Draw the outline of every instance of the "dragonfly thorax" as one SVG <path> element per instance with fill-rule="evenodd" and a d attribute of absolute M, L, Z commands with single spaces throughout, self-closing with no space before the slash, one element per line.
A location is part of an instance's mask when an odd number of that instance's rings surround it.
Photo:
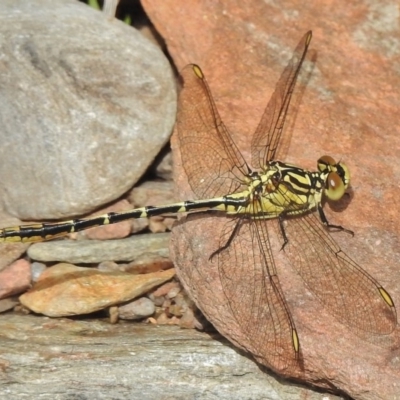
<path fill-rule="evenodd" d="M 247 203 L 235 212 L 246 214 L 251 218 L 260 219 L 269 219 L 276 218 L 282 215 L 296 215 L 315 208 L 316 204 L 320 199 L 324 183 L 319 179 L 320 172 L 313 173 L 293 165 L 277 161 L 271 161 L 259 172 L 254 171 L 248 175 L 249 180 L 248 187 L 246 194 L 235 195 L 235 197 L 247 198 Z"/>
<path fill-rule="evenodd" d="M 250 180 L 249 187 L 249 191 L 253 200 L 256 200 L 261 197 L 267 195 L 267 196 L 277 190 L 278 186 L 281 181 L 282 175 L 278 168 L 269 168 L 259 172 L 253 171 L 249 176 Z"/>
<path fill-rule="evenodd" d="M 275 218 L 281 215 L 299 215 L 317 208 L 320 204 L 324 195 L 333 200 L 339 200 L 343 195 L 349 184 L 349 171 L 343 163 L 337 163 L 331 156 L 323 156 L 318 161 L 318 171 L 312 172 L 291 164 L 271 160 L 260 172 L 253 171 L 248 175 L 249 185 L 247 192 L 247 204 L 236 212 L 247 214 L 253 218 L 261 218 L 266 219 Z"/>

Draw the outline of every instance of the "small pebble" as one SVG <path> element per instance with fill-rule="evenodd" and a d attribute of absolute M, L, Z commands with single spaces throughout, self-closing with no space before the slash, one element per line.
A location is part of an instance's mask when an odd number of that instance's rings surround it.
<path fill-rule="evenodd" d="M 163 296 L 157 296 L 157 297 L 152 293 L 151 292 L 148 296 L 148 298 L 156 305 L 154 306 L 160 307 L 162 306 L 165 300 L 165 297 Z"/>
<path fill-rule="evenodd" d="M 168 312 L 174 316 L 179 317 L 183 316 L 182 315 L 182 308 L 179 306 L 175 305 L 171 305 L 168 309 Z"/>
<path fill-rule="evenodd" d="M 119 318 L 122 319 L 132 320 L 145 318 L 150 316 L 154 314 L 155 310 L 155 305 L 148 297 L 143 297 L 139 299 L 125 305 L 118 307 L 119 314 Z"/>
<path fill-rule="evenodd" d="M 118 322 L 119 316 L 119 311 L 117 306 L 112 306 L 110 307 L 109 307 L 108 311 L 110 319 L 110 323 L 112 324 L 116 324 Z"/>
<path fill-rule="evenodd" d="M 37 282 L 40 276 L 46 269 L 47 268 L 45 264 L 44 263 L 36 262 L 32 262 L 31 267 L 31 278 L 32 282 Z"/>
<path fill-rule="evenodd" d="M 192 309 L 187 309 L 180 319 L 180 327 L 190 329 L 194 329 L 196 325 L 196 320 Z"/>
<path fill-rule="evenodd" d="M 118 271 L 120 270 L 119 266 L 116 262 L 112 261 L 104 261 L 100 263 L 99 264 L 97 268 L 97 269 L 101 271 Z"/>
<path fill-rule="evenodd" d="M 0 302 L 0 313 L 5 312 L 14 308 L 15 306 L 19 304 L 18 297 L 14 296 L 16 297 L 12 297 L 1 299 Z"/>
<path fill-rule="evenodd" d="M 174 287 L 170 290 L 169 291 L 166 296 L 167 298 L 171 299 L 175 298 L 180 291 L 181 289 L 178 287 Z"/>
<path fill-rule="evenodd" d="M 173 282 L 168 282 L 162 285 L 157 289 L 153 292 L 154 296 L 158 297 L 159 296 L 163 296 L 167 295 L 170 290 L 175 287 L 179 287 L 179 283 L 175 281 L 171 281 Z"/>
<path fill-rule="evenodd" d="M 179 292 L 174 298 L 174 301 L 176 305 L 186 309 L 192 305 L 192 303 L 183 292 Z"/>

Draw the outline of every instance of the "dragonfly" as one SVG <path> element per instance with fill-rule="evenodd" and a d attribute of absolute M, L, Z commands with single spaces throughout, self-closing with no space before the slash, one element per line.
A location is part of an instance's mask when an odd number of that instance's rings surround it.
<path fill-rule="evenodd" d="M 369 339 L 391 334 L 397 324 L 396 308 L 390 294 L 368 273 L 341 250 L 330 234 L 331 230 L 351 232 L 339 225 L 330 224 L 323 210 L 324 198 L 334 201 L 341 199 L 349 186 L 350 176 L 347 166 L 342 162 L 336 162 L 330 155 L 318 158 L 317 171 L 311 171 L 275 159 L 280 145 L 293 92 L 312 37 L 310 30 L 303 36 L 278 81 L 251 141 L 251 167 L 242 154 L 219 116 L 210 88 L 200 67 L 194 64 L 187 65 L 182 71 L 183 86 L 179 99 L 177 126 L 180 156 L 188 181 L 196 199 L 162 206 L 149 206 L 121 212 L 113 212 L 95 217 L 76 219 L 55 223 L 38 223 L 0 229 L 0 242 L 37 242 L 51 239 L 97 226 L 112 224 L 123 220 L 181 213 L 186 213 L 189 218 L 205 214 L 222 215 L 228 220 L 222 230 L 218 246 L 210 256 L 210 260 L 217 263 L 224 298 L 238 327 L 246 338 L 248 348 L 256 360 L 279 373 L 290 373 L 302 367 L 302 357 L 298 332 L 280 283 L 270 242 L 273 232 L 269 226 L 271 220 L 277 221 L 282 242 L 281 248 L 308 288 L 334 317 L 363 338 Z M 220 322 L 212 320 L 217 329 Z M 245 293 L 244 287 L 254 289 Z"/>

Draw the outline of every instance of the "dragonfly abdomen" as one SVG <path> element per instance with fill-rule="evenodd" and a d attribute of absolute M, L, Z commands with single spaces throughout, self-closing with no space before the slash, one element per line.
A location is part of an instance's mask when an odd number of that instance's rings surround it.
<path fill-rule="evenodd" d="M 131 219 L 149 218 L 155 216 L 188 212 L 192 211 L 211 210 L 222 211 L 228 213 L 237 213 L 237 211 L 244 203 L 247 192 L 237 194 L 213 199 L 191 201 L 186 201 L 158 207 L 148 206 L 126 211 L 118 212 L 113 212 L 93 217 L 78 219 L 74 219 L 61 222 L 51 223 L 40 223 L 28 224 L 0 229 L 0 242 L 38 242 L 64 236 L 68 234 L 81 231 L 95 227 L 112 224 Z"/>

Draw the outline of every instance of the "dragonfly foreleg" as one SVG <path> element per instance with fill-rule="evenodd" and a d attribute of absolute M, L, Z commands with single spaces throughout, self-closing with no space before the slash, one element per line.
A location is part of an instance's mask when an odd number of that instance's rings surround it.
<path fill-rule="evenodd" d="M 281 247 L 280 251 L 284 250 L 285 246 L 287 245 L 289 241 L 286 234 L 284 224 L 284 216 L 281 214 L 278 219 L 279 221 L 279 225 L 282 237 L 284 242 L 282 246 Z"/>
<path fill-rule="evenodd" d="M 345 228 L 340 225 L 338 225 L 330 224 L 326 217 L 321 204 L 318 204 L 318 211 L 321 222 L 330 230 L 330 229 L 334 229 L 338 231 L 343 231 L 349 234 L 354 237 L 354 232 L 351 230 Z"/>
<path fill-rule="evenodd" d="M 214 258 L 213 257 L 217 255 L 228 248 L 229 247 L 240 228 L 242 224 L 243 220 L 244 219 L 240 219 L 232 231 L 227 241 L 224 245 L 220 247 L 210 255 L 209 259 L 210 261 Z"/>

